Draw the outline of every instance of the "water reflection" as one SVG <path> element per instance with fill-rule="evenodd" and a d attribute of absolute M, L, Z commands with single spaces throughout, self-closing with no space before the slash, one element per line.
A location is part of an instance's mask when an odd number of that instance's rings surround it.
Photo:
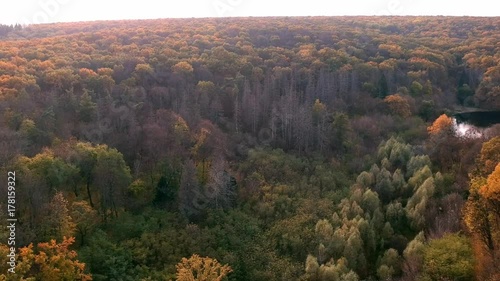
<path fill-rule="evenodd" d="M 483 134 L 483 129 L 482 129 L 470 124 L 462 122 L 459 123 L 454 117 L 453 119 L 453 123 L 455 134 L 460 137 L 476 138 L 480 138 Z"/>
<path fill-rule="evenodd" d="M 454 130 L 457 136 L 462 137 L 474 138 L 487 137 L 491 135 L 497 135 L 499 131 L 498 127 L 500 124 L 500 111 L 472 111 L 468 112 L 458 113 L 453 116 Z"/>

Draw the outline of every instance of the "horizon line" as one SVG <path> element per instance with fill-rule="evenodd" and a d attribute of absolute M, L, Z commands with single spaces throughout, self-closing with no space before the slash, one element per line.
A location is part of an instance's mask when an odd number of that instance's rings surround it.
<path fill-rule="evenodd" d="M 288 16 L 284 15 L 268 16 L 251 16 L 253 15 L 245 16 L 213 16 L 201 17 L 197 16 L 189 17 L 176 17 L 154 18 L 134 18 L 112 19 L 79 20 L 77 21 L 64 21 L 40 23 L 24 24 L 18 22 L 14 23 L 4 23 L 0 22 L 0 25 L 13 26 L 20 25 L 24 27 L 32 26 L 56 24 L 77 23 L 87 23 L 106 22 L 129 21 L 142 21 L 165 20 L 207 19 L 231 19 L 264 18 L 338 18 L 353 17 L 391 18 L 395 17 L 400 18 L 422 17 L 449 18 L 500 18 L 500 16 L 465 15 L 410 15 L 412 14 L 404 15 L 375 15 L 360 14 L 358 15 L 296 15 Z"/>

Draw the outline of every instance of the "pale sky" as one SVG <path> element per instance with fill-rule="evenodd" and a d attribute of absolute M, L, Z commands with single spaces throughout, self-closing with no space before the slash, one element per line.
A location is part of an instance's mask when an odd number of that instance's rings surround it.
<path fill-rule="evenodd" d="M 0 18 L 0 23 L 5 24 L 19 23 L 23 24 L 103 20 L 128 19 L 211 17 L 263 16 L 324 16 L 347 15 L 434 15 L 457 16 L 500 16 L 500 2 L 496 0 L 476 0 L 472 1 L 458 0 L 453 1 L 445 0 L 299 0 L 178 0 L 174 1 L 166 0 L 84 0 L 8 0 L 1 3 Z"/>

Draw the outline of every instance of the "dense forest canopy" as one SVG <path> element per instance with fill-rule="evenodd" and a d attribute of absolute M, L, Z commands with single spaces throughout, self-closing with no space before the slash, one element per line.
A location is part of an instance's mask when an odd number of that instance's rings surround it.
<path fill-rule="evenodd" d="M 150 280 L 498 280 L 500 276 L 500 125 L 463 135 L 456 135 L 452 112 L 471 109 L 500 110 L 500 18 L 448 17 L 290 17 L 282 18 L 222 18 L 79 22 L 22 26 L 0 26 L 0 158 L 2 173 L 16 172 L 17 273 L 8 273 L 8 229 L 0 230 L 0 280 Z M 1 220 L 7 221 L 7 195 L 1 195 Z M 2 194 L 7 194 L 8 185 L 2 184 Z"/>

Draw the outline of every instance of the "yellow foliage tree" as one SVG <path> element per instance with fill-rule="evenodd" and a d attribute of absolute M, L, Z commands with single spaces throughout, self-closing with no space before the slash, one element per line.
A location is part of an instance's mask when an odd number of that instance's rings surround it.
<path fill-rule="evenodd" d="M 472 235 L 473 248 L 477 260 L 475 274 L 477 280 L 498 280 L 500 273 L 500 234 L 500 137 L 496 137 L 483 144 L 478 160 L 476 164 L 477 170 L 471 174 L 470 195 L 464 209 L 464 221 L 468 229 Z"/>
<path fill-rule="evenodd" d="M 485 176 L 489 174 L 494 170 L 496 165 L 500 162 L 500 136 L 491 139 L 483 144 L 480 154 L 478 167 L 481 173 Z"/>
<path fill-rule="evenodd" d="M 182 258 L 181 262 L 176 265 L 177 272 L 177 276 L 176 280 L 181 281 L 221 281 L 228 274 L 233 271 L 229 265 L 222 265 L 215 259 L 208 257 L 203 258 L 196 254 L 193 254 L 189 259 L 185 258 Z"/>
<path fill-rule="evenodd" d="M 174 73 L 185 74 L 185 75 L 189 74 L 193 72 L 193 68 L 191 64 L 187 62 L 183 61 L 172 66 L 172 70 Z"/>
<path fill-rule="evenodd" d="M 482 186 L 479 192 L 484 198 L 495 201 L 498 203 L 500 202 L 500 163 L 498 163 L 495 169 L 488 177 L 486 185 Z"/>

